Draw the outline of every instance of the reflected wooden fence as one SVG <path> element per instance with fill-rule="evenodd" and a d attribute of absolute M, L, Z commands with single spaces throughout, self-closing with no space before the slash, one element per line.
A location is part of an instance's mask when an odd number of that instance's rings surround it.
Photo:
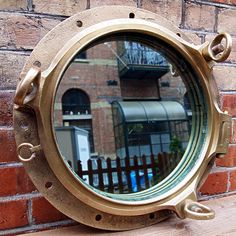
<path fill-rule="evenodd" d="M 98 158 L 88 160 L 87 167 L 86 171 L 83 169 L 80 161 L 78 161 L 78 176 L 90 185 L 100 190 L 113 193 L 130 193 L 140 191 L 148 188 L 156 184 L 166 177 L 177 165 L 181 158 L 182 154 L 178 153 L 173 153 L 169 154 L 165 153 L 160 153 L 156 156 L 152 155 L 147 157 L 144 154 L 141 158 L 136 156 L 132 158 L 122 158 L 117 157 L 115 160 Z"/>

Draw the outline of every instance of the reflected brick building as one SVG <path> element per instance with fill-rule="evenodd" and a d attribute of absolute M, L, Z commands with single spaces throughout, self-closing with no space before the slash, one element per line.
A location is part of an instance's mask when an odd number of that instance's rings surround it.
<path fill-rule="evenodd" d="M 58 89 L 55 104 L 54 126 L 77 126 L 90 132 L 90 148 L 92 155 L 97 156 L 110 157 L 114 158 L 116 154 L 112 108 L 112 102 L 117 101 L 167 101 L 171 100 L 178 101 L 184 105 L 184 101 L 183 97 L 186 93 L 186 89 L 180 77 L 173 77 L 171 74 L 171 66 L 167 59 L 158 52 L 140 43 L 128 41 L 112 41 L 98 44 L 81 53 L 72 61 L 64 74 Z M 66 105 L 65 98 L 66 96 L 70 97 Z M 63 98 L 65 103 L 63 105 Z"/>

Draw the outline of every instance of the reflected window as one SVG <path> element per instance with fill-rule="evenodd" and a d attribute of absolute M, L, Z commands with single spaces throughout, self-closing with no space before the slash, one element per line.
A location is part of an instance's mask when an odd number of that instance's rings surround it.
<path fill-rule="evenodd" d="M 92 129 L 92 118 L 91 113 L 90 100 L 87 94 L 83 91 L 79 89 L 70 89 L 66 91 L 62 97 L 62 103 L 63 121 L 63 125 L 66 126 L 74 126 L 84 130 L 88 132 L 89 144 L 91 153 L 94 152 L 93 132 Z"/>
<path fill-rule="evenodd" d="M 87 59 L 87 56 L 85 51 L 82 52 L 76 55 L 75 60 L 86 59 Z"/>
<path fill-rule="evenodd" d="M 64 94 L 62 98 L 62 103 L 63 115 L 71 115 L 90 114 L 91 112 L 90 106 L 90 102 L 89 98 L 86 93 L 79 89 L 68 89 Z"/>

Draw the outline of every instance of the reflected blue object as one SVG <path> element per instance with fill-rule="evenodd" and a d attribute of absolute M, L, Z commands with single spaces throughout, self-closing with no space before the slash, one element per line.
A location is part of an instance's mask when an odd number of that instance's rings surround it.
<path fill-rule="evenodd" d="M 131 183 L 131 187 L 133 192 L 137 192 L 138 191 L 138 187 L 136 179 L 136 173 L 135 171 L 131 171 L 130 174 Z M 145 183 L 145 178 L 144 173 L 143 171 L 139 171 L 140 184 L 141 188 L 145 189 L 146 188 Z M 148 181 L 150 182 L 153 177 L 153 173 L 151 172 L 149 172 L 148 175 Z"/>

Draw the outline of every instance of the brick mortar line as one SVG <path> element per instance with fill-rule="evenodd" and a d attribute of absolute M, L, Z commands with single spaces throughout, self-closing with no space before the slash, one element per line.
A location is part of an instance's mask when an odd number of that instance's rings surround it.
<path fill-rule="evenodd" d="M 227 192 L 213 195 L 203 195 L 199 194 L 198 199 L 199 201 L 203 201 L 217 199 L 229 196 L 235 195 L 236 193 L 236 191 L 229 191 L 231 192 Z"/>
<path fill-rule="evenodd" d="M 0 131 L 14 131 L 14 128 L 11 126 L 12 127 L 6 126 L 0 126 Z M 3 91 L 7 91 L 8 93 L 8 90 L 0 90 Z M 15 91 L 15 90 L 14 89 L 14 91 Z"/>
<path fill-rule="evenodd" d="M 0 53 L 5 53 L 9 54 L 7 53 L 17 54 L 29 56 L 33 50 L 33 49 L 26 50 L 18 49 L 4 49 L 0 48 Z"/>
<path fill-rule="evenodd" d="M 230 172 L 228 172 L 227 175 L 227 185 L 226 188 L 227 186 L 226 191 L 227 192 L 231 191 L 230 190 L 231 185 L 230 178 Z"/>
<path fill-rule="evenodd" d="M 142 6 L 142 0 L 136 0 L 136 6 L 137 8 L 141 8 Z"/>
<path fill-rule="evenodd" d="M 220 92 L 220 95 L 236 95 L 236 90 L 220 90 L 219 94 Z M 234 119 L 235 119 L 235 118 L 234 117 Z"/>
<path fill-rule="evenodd" d="M 217 33 L 212 31 L 210 32 L 199 30 L 197 30 L 189 28 L 182 28 L 180 29 L 184 32 L 190 33 L 201 34 L 208 35 L 206 34 L 210 35 L 208 34 L 217 35 Z"/>
<path fill-rule="evenodd" d="M 5 91 L 9 90 L 10 92 L 10 90 L 15 92 L 16 88 L 16 84 L 15 86 L 8 86 L 4 87 L 0 86 L 0 91 Z M 18 80 L 17 79 L 17 81 L 18 81 Z"/>
<path fill-rule="evenodd" d="M 221 3 L 211 2 L 202 0 L 198 1 L 200 0 L 188 0 L 187 3 L 189 2 L 190 3 L 194 3 L 198 5 L 206 5 L 213 6 L 221 8 L 224 8 L 236 10 L 236 6 L 234 5 Z"/>
<path fill-rule="evenodd" d="M 210 35 L 215 36 L 219 34 L 218 32 L 212 31 L 205 31 L 199 30 L 188 28 L 179 28 L 184 32 L 196 34 L 200 34 L 205 36 Z M 231 36 L 234 37 L 236 36 L 236 34 L 234 34 L 230 33 Z"/>
<path fill-rule="evenodd" d="M 213 30 L 209 31 L 206 30 L 204 31 L 192 28 L 189 28 L 185 26 L 181 27 L 183 26 L 179 27 L 180 29 L 181 30 L 185 32 L 198 34 L 202 34 L 206 36 L 207 35 L 216 35 L 220 32 L 216 31 L 215 30 L 215 29 L 212 31 Z M 235 37 L 236 35 L 236 34 L 232 33 L 229 34 L 233 37 Z"/>
<path fill-rule="evenodd" d="M 11 14 L 15 14 L 13 15 L 19 14 L 17 15 L 33 16 L 42 18 L 55 19 L 64 20 L 70 17 L 71 16 L 63 15 L 56 14 L 42 13 L 36 12 L 32 11 L 32 12 L 26 10 L 26 11 L 9 10 L 2 10 L 1 8 L 0 13 L 6 13 L 10 15 Z"/>
<path fill-rule="evenodd" d="M 214 10 L 215 14 L 215 23 L 213 28 L 214 32 L 218 32 L 218 27 L 219 19 L 218 15 L 219 17 L 219 11 L 220 13 L 219 8 L 215 7 L 215 12 Z"/>
<path fill-rule="evenodd" d="M 180 27 L 181 30 L 191 30 L 192 32 L 196 32 L 200 33 L 204 32 L 206 34 L 216 34 L 218 33 L 213 30 L 215 29 L 211 30 L 208 30 L 210 31 L 206 30 L 204 31 L 196 29 L 190 27 L 184 26 L 185 27 Z"/>
<path fill-rule="evenodd" d="M 205 31 L 199 30 L 188 28 L 182 28 L 180 29 L 184 32 L 191 33 L 200 34 L 209 35 L 209 34 L 213 35 L 217 35 L 218 33 L 219 32 L 209 31 Z M 229 34 L 232 36 L 233 35 L 234 37 L 234 34 Z"/>
<path fill-rule="evenodd" d="M 4 90 L 0 90 L 1 93 L 2 91 L 12 93 L 10 92 L 15 92 L 15 90 L 11 89 L 8 89 Z"/>
<path fill-rule="evenodd" d="M 23 164 L 19 162 L 20 163 L 16 162 L 9 163 L 5 162 L 7 163 L 1 163 L 0 161 L 0 170 L 6 168 L 21 167 L 23 167 Z"/>
<path fill-rule="evenodd" d="M 27 7 L 28 11 L 33 11 L 34 7 L 33 2 L 33 0 L 27 0 Z"/>
<path fill-rule="evenodd" d="M 0 203 L 15 201 L 22 200 L 27 200 L 36 198 L 40 197 L 44 197 L 43 196 L 41 193 L 37 192 L 33 193 L 22 194 L 9 196 L 0 197 Z"/>
<path fill-rule="evenodd" d="M 214 166 L 211 170 L 210 174 L 211 172 L 211 174 L 214 173 L 229 172 L 236 170 L 236 166 L 232 167 L 228 167 Z"/>
<path fill-rule="evenodd" d="M 184 0 L 182 0 L 181 9 L 181 21 L 179 25 L 179 28 L 182 29 L 183 27 L 183 30 L 185 26 L 185 22 L 186 18 L 185 20 L 186 12 L 186 4 Z"/>
<path fill-rule="evenodd" d="M 236 63 L 232 63 L 226 62 L 227 63 L 222 63 L 214 65 L 213 70 L 214 68 L 215 67 L 223 67 L 221 66 L 230 67 L 236 67 Z"/>
<path fill-rule="evenodd" d="M 51 228 L 59 226 L 65 226 L 74 223 L 74 221 L 69 219 L 70 220 L 66 220 L 54 222 L 42 224 L 35 225 L 23 227 L 12 229 L 4 230 L 0 230 L 0 235 L 6 235 L 15 233 L 19 233 L 27 231 L 34 231 L 44 229 Z"/>
<path fill-rule="evenodd" d="M 31 213 L 33 213 L 32 206 L 32 199 L 29 199 L 27 203 L 27 215 L 28 221 L 30 226 L 34 224 L 33 214 Z"/>

